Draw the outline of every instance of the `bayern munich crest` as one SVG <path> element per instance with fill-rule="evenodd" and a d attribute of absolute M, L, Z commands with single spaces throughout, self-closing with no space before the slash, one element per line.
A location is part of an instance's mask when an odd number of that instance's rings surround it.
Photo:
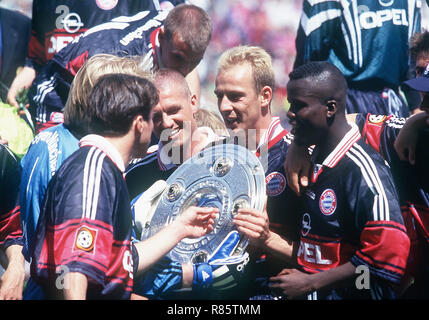
<path fill-rule="evenodd" d="M 265 180 L 266 184 L 266 191 L 268 196 L 276 196 L 282 193 L 284 190 L 286 186 L 286 179 L 283 174 L 282 174 L 278 172 L 272 172 L 267 176 Z"/>
<path fill-rule="evenodd" d="M 332 189 L 328 189 L 324 191 L 323 192 L 321 196 L 320 195 L 319 205 L 321 212 L 325 215 L 331 215 L 335 212 L 337 205 L 337 201 L 335 193 Z"/>

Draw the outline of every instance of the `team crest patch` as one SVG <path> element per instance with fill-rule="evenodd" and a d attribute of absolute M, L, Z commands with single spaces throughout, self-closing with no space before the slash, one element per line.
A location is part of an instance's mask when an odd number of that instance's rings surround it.
<path fill-rule="evenodd" d="M 96 0 L 96 3 L 99 8 L 105 10 L 110 10 L 117 6 L 118 0 Z"/>
<path fill-rule="evenodd" d="M 378 124 L 383 122 L 386 118 L 386 116 L 384 115 L 371 115 L 368 117 L 368 121 L 371 123 Z"/>
<path fill-rule="evenodd" d="M 337 205 L 337 201 L 335 193 L 332 189 L 328 189 L 323 192 L 321 196 L 320 195 L 319 205 L 321 212 L 325 215 L 331 215 L 335 212 Z"/>
<path fill-rule="evenodd" d="M 282 193 L 284 190 L 286 186 L 286 179 L 283 174 L 282 174 L 278 172 L 272 172 L 265 178 L 267 195 L 270 196 L 276 196 Z"/>
<path fill-rule="evenodd" d="M 77 230 L 76 239 L 75 241 L 74 250 L 83 250 L 83 251 L 92 253 L 94 250 L 95 242 L 97 231 L 84 226 Z"/>

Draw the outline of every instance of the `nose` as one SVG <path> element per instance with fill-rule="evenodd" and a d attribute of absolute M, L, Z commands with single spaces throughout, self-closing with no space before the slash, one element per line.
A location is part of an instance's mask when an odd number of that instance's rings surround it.
<path fill-rule="evenodd" d="M 295 118 L 296 116 L 294 112 L 293 112 L 289 109 L 287 113 L 287 117 L 289 120 L 289 122 L 292 126 L 295 122 Z"/>
<path fill-rule="evenodd" d="M 222 98 L 218 99 L 218 106 L 219 110 L 223 115 L 223 113 L 227 113 L 233 111 L 233 107 L 231 101 L 230 102 L 226 95 L 225 94 Z"/>
<path fill-rule="evenodd" d="M 174 123 L 173 119 L 168 115 L 164 113 L 163 112 L 162 119 L 162 129 L 168 129 L 173 127 Z"/>

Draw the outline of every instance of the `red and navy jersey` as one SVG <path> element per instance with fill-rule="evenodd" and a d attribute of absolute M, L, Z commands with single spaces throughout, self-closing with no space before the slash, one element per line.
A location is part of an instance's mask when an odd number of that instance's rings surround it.
<path fill-rule="evenodd" d="M 65 69 L 73 76 L 74 76 L 86 60 L 96 54 L 105 53 L 121 56 L 141 56 L 151 65 L 153 65 L 154 53 L 157 43 L 157 32 L 168 14 L 168 11 L 158 11 L 141 11 L 134 15 L 117 17 L 107 22 L 98 25 L 90 29 L 83 34 L 54 56 L 52 60 Z"/>
<path fill-rule="evenodd" d="M 294 219 L 294 216 L 284 215 L 284 209 L 287 205 L 288 194 L 293 191 L 287 186 L 286 175 L 284 169 L 284 164 L 288 147 L 293 139 L 292 135 L 282 126 L 279 117 L 273 117 L 271 122 L 255 154 L 264 166 L 265 171 L 266 193 L 268 198 L 267 203 L 267 210 L 269 217 L 271 230 L 283 236 L 293 237 L 293 231 L 296 227 Z"/>
<path fill-rule="evenodd" d="M 428 183 L 429 179 L 428 172 L 426 168 L 429 160 L 428 148 L 429 134 L 429 130 L 424 130 L 419 133 L 419 139 L 416 148 L 416 164 L 412 165 L 407 161 L 401 161 L 398 156 L 394 148 L 394 142 L 399 132 L 406 120 L 405 118 L 397 118 L 393 116 L 366 115 L 358 114 L 356 120 L 356 122 L 359 127 L 365 141 L 384 157 L 390 166 L 392 173 L 399 196 L 403 218 L 411 241 L 411 245 L 409 261 L 407 268 L 407 273 L 414 276 L 423 272 L 425 264 L 422 262 L 428 256 L 429 234 L 429 190 Z"/>
<path fill-rule="evenodd" d="M 4 145 L 0 143 L 0 244 L 6 248 L 12 245 L 23 245 L 21 221 L 20 218 L 19 193 L 21 177 L 21 168 L 13 153 Z"/>
<path fill-rule="evenodd" d="M 131 243 L 132 221 L 130 203 L 123 174 L 124 166 L 120 154 L 109 142 L 100 136 L 90 135 L 80 140 L 80 148 L 65 161 L 49 184 L 42 207 L 36 232 L 34 249 L 32 254 L 31 275 L 44 289 L 48 295 L 56 287 L 56 280 L 63 270 L 85 274 L 88 279 L 87 298 L 128 299 L 131 293 L 133 284 L 133 258 L 138 259 L 133 252 L 134 248 Z"/>
<path fill-rule="evenodd" d="M 68 44 L 80 36 L 89 29 L 95 26 L 108 21 L 119 16 L 125 16 L 137 14 L 138 12 L 148 10 L 159 10 L 158 1 L 148 0 L 133 1 L 131 0 L 82 0 L 78 1 L 74 0 L 33 0 L 32 23 L 32 29 L 28 52 L 27 65 L 31 65 L 35 68 L 41 67 L 57 53 Z"/>
<path fill-rule="evenodd" d="M 67 99 L 71 84 L 76 73 L 89 58 L 97 54 L 111 54 L 119 56 L 142 56 L 142 68 L 151 69 L 156 65 L 156 49 L 159 45 L 157 34 L 169 11 L 142 11 L 132 16 L 123 16 L 117 17 L 105 23 L 100 24 L 90 29 L 70 43 L 53 57 L 42 69 L 34 80 L 29 92 L 30 112 L 36 121 L 36 131 L 38 132 L 49 127 L 63 122 L 63 116 L 62 111 Z"/>
<path fill-rule="evenodd" d="M 310 184 L 301 198 L 299 211 L 302 221 L 301 225 L 300 244 L 296 260 L 305 272 L 314 273 L 329 270 L 348 262 L 352 263 L 357 267 L 362 265 L 367 267 L 373 277 L 389 283 L 399 283 L 404 274 L 410 243 L 401 214 L 398 198 L 391 173 L 381 156 L 362 140 L 357 125 L 353 126 L 336 147 L 321 164 L 315 164 Z M 318 154 L 316 148 L 313 154 Z"/>

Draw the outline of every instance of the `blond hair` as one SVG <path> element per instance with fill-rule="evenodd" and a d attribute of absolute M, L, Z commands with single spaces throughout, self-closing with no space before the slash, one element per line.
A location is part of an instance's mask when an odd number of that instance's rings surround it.
<path fill-rule="evenodd" d="M 68 127 L 74 131 L 80 131 L 85 129 L 80 126 L 85 121 L 88 107 L 87 99 L 92 89 L 99 78 L 104 75 L 109 74 L 127 74 L 141 77 L 152 81 L 154 76 L 142 65 L 140 57 L 120 57 L 108 54 L 97 54 L 88 59 L 85 63 L 79 70 L 72 83 L 67 101 L 64 108 L 64 122 Z"/>
<path fill-rule="evenodd" d="M 228 131 L 223 120 L 214 112 L 206 109 L 199 108 L 194 115 L 195 118 L 197 123 L 198 127 L 208 127 L 212 129 L 216 134 L 224 136 L 229 136 Z"/>
<path fill-rule="evenodd" d="M 255 46 L 243 46 L 245 45 L 231 48 L 222 54 L 218 62 L 218 73 L 227 70 L 236 65 L 241 64 L 248 63 L 251 65 L 252 69 L 255 90 L 258 94 L 264 86 L 269 86 L 273 91 L 275 88 L 275 79 L 271 56 L 263 48 Z"/>

